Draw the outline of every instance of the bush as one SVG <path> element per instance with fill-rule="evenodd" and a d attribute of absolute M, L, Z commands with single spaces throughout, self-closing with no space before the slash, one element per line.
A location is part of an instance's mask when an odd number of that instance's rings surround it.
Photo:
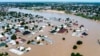
<path fill-rule="evenodd" d="M 8 52 L 5 52 L 5 56 L 9 55 Z"/>
<path fill-rule="evenodd" d="M 35 30 L 34 26 L 33 28 L 32 26 L 32 30 Z"/>
<path fill-rule="evenodd" d="M 50 22 L 48 25 L 49 26 L 51 26 Z"/>
<path fill-rule="evenodd" d="M 23 25 L 21 26 L 25 25 L 25 22 L 23 22 L 19 24 Z"/>
<path fill-rule="evenodd" d="M 63 40 L 65 40 L 64 36 L 62 39 Z"/>
<path fill-rule="evenodd" d="M 75 56 L 75 53 L 71 53 L 71 56 Z"/>
<path fill-rule="evenodd" d="M 84 56 L 79 53 L 77 53 L 76 56 Z"/>
<path fill-rule="evenodd" d="M 2 29 L 5 29 L 5 26 L 2 26 Z"/>
<path fill-rule="evenodd" d="M 40 41 L 38 41 L 37 44 L 40 44 Z"/>
<path fill-rule="evenodd" d="M 79 40 L 79 42 L 78 40 L 76 44 L 78 45 L 81 45 L 83 42 Z"/>
<path fill-rule="evenodd" d="M 3 35 L 4 35 L 4 33 L 0 33 Z"/>
<path fill-rule="evenodd" d="M 42 27 L 40 27 L 39 30 L 42 30 Z"/>
<path fill-rule="evenodd" d="M 23 27 L 26 29 L 28 29 L 28 26 Z"/>
<path fill-rule="evenodd" d="M 7 43 L 5 46 L 6 47 L 8 47 Z"/>
<path fill-rule="evenodd" d="M 13 40 L 16 40 L 17 38 L 15 34 L 11 36 L 12 41 Z"/>
<path fill-rule="evenodd" d="M 0 56 L 3 56 L 5 54 L 1 53 L 0 52 Z"/>
<path fill-rule="evenodd" d="M 0 56 L 9 56 L 8 52 L 2 53 L 4 52 L 0 53 Z"/>
<path fill-rule="evenodd" d="M 16 42 L 17 46 L 19 43 L 17 40 Z"/>
<path fill-rule="evenodd" d="M 45 41 L 43 38 L 42 41 Z"/>
<path fill-rule="evenodd" d="M 74 44 L 73 49 L 77 49 L 77 46 L 75 45 Z"/>
<path fill-rule="evenodd" d="M 71 53 L 71 56 L 84 56 L 79 53 L 78 53 L 74 54 L 76 53 Z"/>
<path fill-rule="evenodd" d="M 38 25 L 34 25 L 35 28 L 38 28 Z"/>
<path fill-rule="evenodd" d="M 28 44 L 32 43 L 31 42 L 30 39 L 27 43 Z"/>

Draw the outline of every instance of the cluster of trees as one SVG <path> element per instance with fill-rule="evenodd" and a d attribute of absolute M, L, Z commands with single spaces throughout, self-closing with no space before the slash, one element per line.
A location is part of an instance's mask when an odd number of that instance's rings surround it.
<path fill-rule="evenodd" d="M 4 3 L 0 3 L 1 6 L 8 7 L 27 7 L 40 6 L 48 6 L 48 3 L 42 2 L 36 3 L 38 2 L 2 2 Z"/>
<path fill-rule="evenodd" d="M 76 43 L 76 45 L 73 45 L 73 49 L 76 50 L 78 47 L 78 45 L 82 45 L 84 43 L 80 40 L 79 39 Z M 79 53 L 76 53 L 72 52 L 71 55 L 72 56 L 84 56 Z"/>
<path fill-rule="evenodd" d="M 76 53 L 71 53 L 71 56 L 84 56 L 79 53 L 78 53 L 74 54 Z"/>
<path fill-rule="evenodd" d="M 100 20 L 100 3 L 64 3 L 50 2 L 51 3 L 47 2 L 46 3 L 44 2 L 39 3 L 33 2 L 28 3 L 30 2 L 24 2 L 18 3 L 16 2 L 12 3 L 8 2 L 10 3 L 0 3 L 0 5 L 11 7 L 17 7 L 21 8 L 25 7 L 26 8 L 31 7 L 35 6 L 33 7 L 42 6 L 50 6 L 52 10 L 62 10 L 66 12 L 64 13 L 72 13 L 72 11 L 75 11 L 75 14 L 79 16 L 80 16 L 91 19 L 96 20 Z M 0 15 L 4 15 L 7 13 L 5 12 L 0 12 Z M 9 13 L 14 15 L 17 13 L 11 13 L 13 12 Z M 18 14 L 16 17 L 21 16 L 19 12 L 19 16 Z M 95 14 L 94 15 L 94 13 L 95 13 Z"/>
<path fill-rule="evenodd" d="M 92 3 L 94 4 L 87 4 L 89 3 L 85 4 L 81 4 L 83 3 L 77 4 L 78 3 L 74 4 L 73 3 L 69 4 L 59 4 L 53 5 L 52 4 L 51 9 L 56 10 L 62 10 L 66 12 L 64 13 L 73 13 L 74 11 L 74 14 L 80 16 L 91 19 L 96 20 L 100 20 L 100 6 L 96 4 Z"/>
<path fill-rule="evenodd" d="M 99 20 L 100 22 L 100 14 L 92 16 L 92 17 L 87 16 L 89 15 L 84 15 L 83 13 L 79 14 L 81 13 L 77 14 L 74 14 L 78 16 L 79 16 L 90 19 L 95 20 Z"/>
<path fill-rule="evenodd" d="M 0 53 L 0 56 L 9 56 L 8 52 L 4 52 L 6 53 Z"/>

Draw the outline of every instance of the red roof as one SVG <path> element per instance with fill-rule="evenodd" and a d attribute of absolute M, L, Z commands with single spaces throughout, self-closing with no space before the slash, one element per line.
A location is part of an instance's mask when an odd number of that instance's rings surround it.
<path fill-rule="evenodd" d="M 57 32 L 59 33 L 63 33 L 68 29 L 61 29 Z"/>

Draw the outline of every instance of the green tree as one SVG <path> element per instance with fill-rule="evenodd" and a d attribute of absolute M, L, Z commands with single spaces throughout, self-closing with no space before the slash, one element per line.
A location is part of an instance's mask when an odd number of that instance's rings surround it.
<path fill-rule="evenodd" d="M 11 37 L 12 40 L 16 40 L 17 38 L 15 34 L 14 33 Z"/>
<path fill-rule="evenodd" d="M 2 29 L 5 29 L 5 26 L 2 26 Z"/>
<path fill-rule="evenodd" d="M 26 29 L 28 29 L 28 26 L 23 27 Z"/>

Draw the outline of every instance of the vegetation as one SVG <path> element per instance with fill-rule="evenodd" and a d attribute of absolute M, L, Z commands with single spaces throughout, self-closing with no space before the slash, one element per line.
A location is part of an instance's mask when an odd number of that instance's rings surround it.
<path fill-rule="evenodd" d="M 23 22 L 22 21 L 21 26 L 25 25 L 25 22 Z"/>
<path fill-rule="evenodd" d="M 65 37 L 63 37 L 62 40 L 65 40 Z"/>
<path fill-rule="evenodd" d="M 40 44 L 40 41 L 38 41 L 37 44 Z"/>
<path fill-rule="evenodd" d="M 75 56 L 75 52 L 74 54 L 72 51 L 71 56 Z"/>
<path fill-rule="evenodd" d="M 27 44 L 30 44 L 31 43 L 30 39 L 28 42 L 27 40 Z"/>
<path fill-rule="evenodd" d="M 42 30 L 43 27 L 40 27 L 39 30 Z"/>
<path fill-rule="evenodd" d="M 45 39 L 42 39 L 42 41 L 45 41 Z"/>
<path fill-rule="evenodd" d="M 17 46 L 19 43 L 17 40 L 16 42 Z"/>
<path fill-rule="evenodd" d="M 75 45 L 74 44 L 73 49 L 77 49 L 77 46 Z"/>
<path fill-rule="evenodd" d="M 35 28 L 38 28 L 38 25 L 34 25 Z"/>
<path fill-rule="evenodd" d="M 34 26 L 33 28 L 32 26 L 32 30 L 35 30 Z"/>
<path fill-rule="evenodd" d="M 50 22 L 49 24 L 48 22 L 48 26 L 51 26 Z"/>
<path fill-rule="evenodd" d="M 8 27 L 5 31 L 6 32 L 8 32 L 12 29 L 9 28 Z"/>
<path fill-rule="evenodd" d="M 77 40 L 77 45 L 81 45 L 83 42 L 79 40 L 78 42 Z"/>
<path fill-rule="evenodd" d="M 28 26 L 23 27 L 26 29 L 28 29 Z"/>
<path fill-rule="evenodd" d="M 65 11 L 65 13 L 70 14 L 72 14 L 71 11 L 67 11 L 69 10 Z"/>
<path fill-rule="evenodd" d="M 11 37 L 12 40 L 16 40 L 17 38 L 17 37 L 14 33 Z"/>
<path fill-rule="evenodd" d="M 9 56 L 8 52 L 4 52 L 6 53 L 0 53 L 0 56 Z"/>
<path fill-rule="evenodd" d="M 65 13 L 72 13 L 76 15 L 84 17 L 89 19 L 96 20 L 100 20 L 100 5 L 99 7 L 100 3 L 76 3 L 78 2 L 74 3 L 60 3 L 52 2 L 48 2 L 44 3 L 46 2 L 32 3 L 34 2 L 28 3 L 23 2 L 19 3 L 15 2 L 16 3 L 11 3 L 7 2 L 9 3 L 0 3 L 0 5 L 6 7 L 4 8 L 9 7 L 19 7 L 20 9 L 24 8 L 25 9 L 29 9 L 29 10 L 34 8 L 31 7 L 37 7 L 36 10 L 40 9 L 38 10 L 44 9 L 44 11 L 46 7 L 51 7 L 49 9 L 61 11 L 65 11 Z M 14 12 L 7 12 L 7 9 L 6 11 L 2 10 L 0 12 L 0 16 L 11 15 L 14 17 L 18 18 L 21 17 L 21 13 L 19 11 L 19 13 L 12 11 Z M 29 14 L 24 14 L 25 17 L 29 16 L 27 15 Z M 38 8 L 39 7 L 41 8 Z"/>
<path fill-rule="evenodd" d="M 76 54 L 72 52 L 71 55 L 72 56 L 84 56 L 79 53 L 76 53 Z"/>
<path fill-rule="evenodd" d="M 82 14 L 75 14 L 75 15 L 79 16 L 90 19 L 95 20 L 100 20 L 100 16 L 90 16 L 92 17 Z"/>
<path fill-rule="evenodd" d="M 2 26 L 2 29 L 5 29 L 5 26 Z"/>
<path fill-rule="evenodd" d="M 5 46 L 6 47 L 8 47 L 7 43 Z"/>
<path fill-rule="evenodd" d="M 4 33 L 0 33 L 3 35 L 4 35 Z"/>

